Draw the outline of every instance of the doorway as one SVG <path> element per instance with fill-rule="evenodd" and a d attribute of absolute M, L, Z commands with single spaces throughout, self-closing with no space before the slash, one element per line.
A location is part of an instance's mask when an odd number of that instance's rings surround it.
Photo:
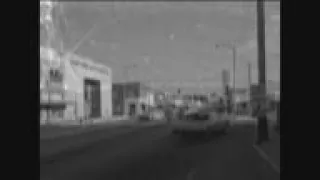
<path fill-rule="evenodd" d="M 132 116 L 136 114 L 136 104 L 132 103 L 130 104 L 129 105 L 129 116 Z"/>
<path fill-rule="evenodd" d="M 99 80 L 91 79 L 86 78 L 85 80 L 84 78 L 84 98 L 86 109 L 86 114 L 88 118 L 97 118 L 101 117 L 101 87 L 100 82 Z"/>
<path fill-rule="evenodd" d="M 146 106 L 143 102 L 143 104 L 141 104 L 141 108 L 143 115 L 146 111 Z"/>

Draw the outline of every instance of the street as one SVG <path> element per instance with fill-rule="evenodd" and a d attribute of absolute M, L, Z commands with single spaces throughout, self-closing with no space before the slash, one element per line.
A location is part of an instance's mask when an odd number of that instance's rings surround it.
<path fill-rule="evenodd" d="M 266 3 L 262 1 L 242 2 L 155 2 L 149 3 L 137 2 L 61 2 L 49 0 L 40 2 L 40 59 L 39 95 L 40 99 L 40 180 L 157 180 L 280 180 L 280 135 L 271 135 L 275 128 L 280 132 L 280 67 L 281 61 L 280 2 Z M 171 128 L 186 130 L 220 130 L 228 134 L 196 134 L 185 136 L 173 134 Z"/>
<path fill-rule="evenodd" d="M 266 161 L 261 158 L 252 146 L 254 139 L 254 126 L 247 123 L 241 123 L 233 126 L 226 136 L 216 135 L 209 138 L 204 138 L 200 136 L 186 139 L 171 134 L 170 130 L 165 126 L 152 127 L 143 129 L 126 135 L 100 141 L 94 145 L 72 154 L 68 153 L 65 156 L 50 162 L 41 162 L 40 171 L 41 180 L 102 180 L 111 179 L 124 180 L 131 179 L 152 180 L 156 179 L 163 180 L 189 180 L 187 179 L 215 180 L 276 180 L 280 179 L 280 175 L 275 172 Z"/>

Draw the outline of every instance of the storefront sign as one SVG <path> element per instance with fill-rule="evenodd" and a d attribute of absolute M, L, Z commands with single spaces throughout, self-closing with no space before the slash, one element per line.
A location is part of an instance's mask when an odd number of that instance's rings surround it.
<path fill-rule="evenodd" d="M 106 68 L 96 66 L 88 64 L 88 63 L 83 62 L 76 60 L 70 60 L 71 64 L 76 66 L 80 66 L 85 69 L 91 71 L 97 71 L 103 74 L 109 75 L 108 69 Z"/>

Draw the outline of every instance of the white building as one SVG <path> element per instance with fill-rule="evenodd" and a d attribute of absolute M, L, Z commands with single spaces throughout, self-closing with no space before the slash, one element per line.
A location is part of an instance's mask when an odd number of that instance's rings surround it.
<path fill-rule="evenodd" d="M 48 68 L 42 68 L 42 76 L 40 86 L 42 94 L 41 95 L 41 104 L 50 104 L 59 103 L 64 105 L 63 112 L 59 120 L 72 120 L 83 118 L 95 119 L 96 118 L 107 118 L 112 116 L 112 91 L 111 87 L 112 83 L 112 73 L 110 68 L 104 65 L 94 62 L 88 58 L 73 54 L 68 54 L 61 62 L 62 79 L 56 89 L 60 88 L 59 93 L 51 92 L 52 87 L 50 87 L 44 82 L 47 82 L 44 77 Z"/>
<path fill-rule="evenodd" d="M 66 62 L 66 75 L 65 81 L 66 85 L 69 85 L 68 88 L 72 92 L 76 93 L 77 101 L 79 105 L 77 108 L 77 116 L 82 117 L 86 116 L 84 107 L 86 81 L 94 81 L 98 82 L 99 86 L 96 92 L 100 94 L 96 95 L 99 97 L 100 105 L 99 104 L 96 106 L 101 106 L 100 110 L 98 110 L 98 116 L 107 118 L 112 116 L 112 77 L 111 70 L 109 67 L 99 64 L 98 64 L 87 58 L 85 58 L 75 55 L 71 55 Z"/>

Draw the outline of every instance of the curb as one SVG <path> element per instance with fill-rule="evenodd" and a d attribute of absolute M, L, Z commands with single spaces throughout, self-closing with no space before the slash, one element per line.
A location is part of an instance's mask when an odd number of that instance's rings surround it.
<path fill-rule="evenodd" d="M 52 155 L 48 155 L 41 157 L 41 154 L 40 157 L 40 163 L 48 163 L 53 162 L 57 159 L 58 159 L 64 155 L 69 154 L 73 154 L 76 152 L 80 152 L 84 150 L 93 146 L 103 140 L 107 140 L 116 137 L 130 134 L 131 133 L 136 132 L 142 129 L 150 127 L 157 127 L 163 125 L 167 125 L 164 123 L 156 123 L 158 124 L 145 125 L 134 127 L 131 129 L 125 132 L 112 134 L 109 136 L 91 141 L 87 143 L 72 146 L 67 148 L 51 154 Z"/>
<path fill-rule="evenodd" d="M 76 136 L 82 134 L 89 133 L 97 130 L 101 130 L 102 127 L 98 128 L 97 126 L 97 128 L 82 130 L 84 129 L 79 129 L 75 131 L 71 132 L 67 132 L 52 136 L 43 138 L 40 137 L 40 141 L 44 141 L 53 140 L 65 137 Z M 87 127 L 82 127 L 85 128 Z"/>
<path fill-rule="evenodd" d="M 253 147 L 263 159 L 269 163 L 275 172 L 276 171 L 279 175 L 280 173 L 280 167 L 274 163 L 266 153 L 259 147 L 255 145 L 253 145 Z"/>
<path fill-rule="evenodd" d="M 132 126 L 134 127 L 137 123 L 135 122 L 131 123 L 121 124 L 112 124 L 114 123 L 109 124 L 105 123 L 97 124 L 79 125 L 78 129 L 74 131 L 68 132 L 63 133 L 47 137 L 40 137 L 40 141 L 44 141 L 58 139 L 60 138 L 74 136 L 83 134 L 93 132 L 98 130 L 102 130 L 106 128 L 118 128 Z M 89 127 L 93 125 L 97 127 Z M 87 128 L 89 129 L 86 129 Z"/>

